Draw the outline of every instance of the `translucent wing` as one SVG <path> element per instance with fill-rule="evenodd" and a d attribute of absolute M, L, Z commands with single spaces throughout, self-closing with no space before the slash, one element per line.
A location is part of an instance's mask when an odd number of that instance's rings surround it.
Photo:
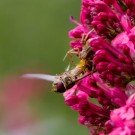
<path fill-rule="evenodd" d="M 45 74 L 25 74 L 21 77 L 25 78 L 34 79 L 40 79 L 49 81 L 54 82 L 56 80 L 56 76 L 49 75 Z"/>
<path fill-rule="evenodd" d="M 69 64 L 66 68 L 65 70 L 66 72 L 69 71 L 71 66 L 70 67 L 70 62 Z"/>

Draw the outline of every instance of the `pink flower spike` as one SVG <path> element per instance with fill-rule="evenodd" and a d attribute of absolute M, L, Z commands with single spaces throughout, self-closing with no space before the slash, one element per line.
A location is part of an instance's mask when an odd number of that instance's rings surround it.
<path fill-rule="evenodd" d="M 71 106 L 78 104 L 79 100 L 78 102 L 78 97 L 76 96 L 71 96 L 65 100 L 66 105 Z"/>
<path fill-rule="evenodd" d="M 125 2 L 129 8 L 129 9 L 133 9 L 131 10 L 135 11 L 135 0 L 125 0 Z"/>
<path fill-rule="evenodd" d="M 74 40 L 70 42 L 70 44 L 71 48 L 75 49 L 79 49 L 81 52 L 82 48 L 82 44 L 80 40 Z"/>
<path fill-rule="evenodd" d="M 114 0 L 103 0 L 106 4 L 111 5 L 116 1 Z"/>
<path fill-rule="evenodd" d="M 74 17 L 72 16 L 70 16 L 70 20 L 71 22 L 77 24 L 75 25 L 81 26 L 81 25 L 78 21 L 74 20 Z"/>
<path fill-rule="evenodd" d="M 74 40 L 70 41 L 70 46 L 74 51 L 79 49 L 77 56 L 80 61 L 85 61 L 85 65 L 79 65 L 79 67 L 72 71 L 79 71 L 80 75 L 73 74 L 69 72 L 69 78 L 75 77 L 75 80 L 81 76 L 85 76 L 88 72 L 89 76 L 83 78 L 76 82 L 75 86 L 64 93 L 65 103 L 69 106 L 74 110 L 78 111 L 79 115 L 79 123 L 88 127 L 89 131 L 92 135 L 135 135 L 135 89 L 131 82 L 135 80 L 135 0 L 82 0 L 82 3 L 80 15 L 80 24 L 71 16 L 70 18 L 71 22 L 75 23 L 77 26 L 69 32 L 69 37 Z M 98 105 L 92 101 L 92 98 L 98 102 Z"/>
<path fill-rule="evenodd" d="M 64 93 L 63 95 L 65 99 L 71 98 L 69 97 L 75 95 L 77 86 L 76 84 L 75 86 L 65 92 Z"/>
<path fill-rule="evenodd" d="M 124 113 L 122 116 L 123 119 L 130 120 L 134 118 L 135 116 L 135 114 L 133 108 L 129 107 L 128 109 L 127 107 L 127 111 L 124 116 Z"/>
<path fill-rule="evenodd" d="M 122 25 L 124 30 L 128 32 L 130 31 L 132 24 L 131 26 L 131 22 L 128 16 L 127 15 L 123 15 L 121 18 L 121 23 Z"/>
<path fill-rule="evenodd" d="M 110 133 L 107 135 L 134 135 L 132 134 L 131 133 L 131 132 L 129 128 L 127 127 L 118 127 L 120 128 L 116 128 Z"/>
<path fill-rule="evenodd" d="M 135 93 L 133 93 L 129 98 L 129 100 L 128 98 L 126 105 L 127 103 L 127 106 L 135 107 Z"/>
<path fill-rule="evenodd" d="M 75 29 L 70 30 L 68 34 L 70 38 L 82 38 L 82 36 L 84 33 L 84 27 L 81 25 L 74 28 Z"/>

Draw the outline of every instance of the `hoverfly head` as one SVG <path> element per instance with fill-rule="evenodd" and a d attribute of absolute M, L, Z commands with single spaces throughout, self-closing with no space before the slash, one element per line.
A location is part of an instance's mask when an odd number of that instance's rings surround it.
<path fill-rule="evenodd" d="M 73 81 L 71 78 L 66 76 L 64 79 L 65 80 L 63 83 L 61 76 L 55 76 L 44 74 L 25 74 L 21 77 L 31 79 L 40 79 L 48 81 L 53 82 L 52 85 L 52 91 L 54 92 L 63 93 L 68 89 L 72 88 L 78 80 L 77 81 Z"/>
<path fill-rule="evenodd" d="M 64 93 L 66 90 L 66 86 L 65 88 L 64 84 L 59 77 L 57 78 L 56 79 L 53 83 L 52 87 L 52 91 L 60 93 Z"/>

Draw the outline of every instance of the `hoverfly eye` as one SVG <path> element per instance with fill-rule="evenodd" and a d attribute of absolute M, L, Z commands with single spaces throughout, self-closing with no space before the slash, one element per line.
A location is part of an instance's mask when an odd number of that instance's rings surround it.
<path fill-rule="evenodd" d="M 63 93 L 67 90 L 66 89 L 63 83 L 61 81 L 57 83 L 57 92 L 62 93 Z"/>

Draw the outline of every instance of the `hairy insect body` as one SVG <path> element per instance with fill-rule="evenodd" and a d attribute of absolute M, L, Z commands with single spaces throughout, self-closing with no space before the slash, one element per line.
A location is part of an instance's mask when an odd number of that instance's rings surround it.
<path fill-rule="evenodd" d="M 63 73 L 63 74 L 56 77 L 56 79 L 53 84 L 53 89 L 51 90 L 55 92 L 59 92 L 61 93 L 67 90 L 68 89 L 72 88 L 78 80 L 79 79 L 83 76 L 86 71 L 87 67 L 86 61 L 85 60 L 81 60 L 74 69 L 68 71 Z"/>
<path fill-rule="evenodd" d="M 77 52 L 80 59 L 80 62 L 78 63 L 76 67 L 56 77 L 56 79 L 53 84 L 53 88 L 52 91 L 57 92 L 63 93 L 64 92 L 68 89 L 72 88 L 75 84 L 78 81 L 83 78 L 87 76 L 87 75 L 84 74 L 88 71 L 91 71 L 93 67 L 93 64 L 91 60 L 92 60 L 93 54 L 93 53 L 89 44 L 89 40 L 87 40 L 87 35 L 84 41 L 83 39 L 82 49 L 80 53 L 79 51 L 75 52 L 73 50 L 72 54 L 73 53 L 77 54 Z"/>
<path fill-rule="evenodd" d="M 87 45 L 83 47 L 82 51 L 81 51 L 79 56 L 80 58 L 81 59 L 85 59 L 86 61 L 89 55 L 90 55 L 91 51 L 90 45 Z"/>

